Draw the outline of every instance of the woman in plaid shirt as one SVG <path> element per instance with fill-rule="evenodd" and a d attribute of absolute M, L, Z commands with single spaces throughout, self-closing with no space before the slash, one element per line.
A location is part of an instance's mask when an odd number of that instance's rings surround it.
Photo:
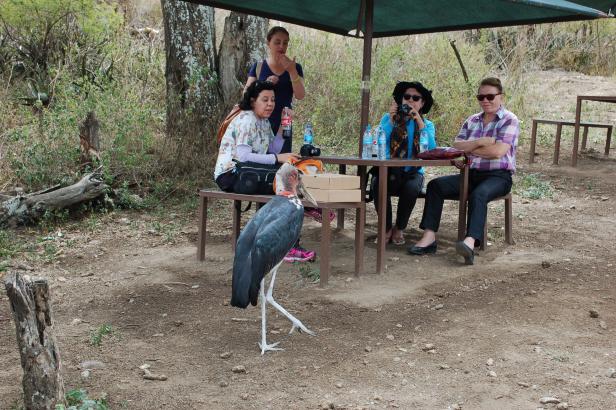
<path fill-rule="evenodd" d="M 483 240 L 483 229 L 486 219 L 488 202 L 495 198 L 505 195 L 510 192 L 516 164 L 515 157 L 519 133 L 519 121 L 515 114 L 505 109 L 503 105 L 503 88 L 500 79 L 491 77 L 481 80 L 477 96 L 482 112 L 472 115 L 466 120 L 454 142 L 454 147 L 465 152 L 470 162 L 468 213 L 468 224 L 465 239 L 456 243 L 456 252 L 465 258 L 465 264 L 472 265 L 474 261 L 474 247 L 480 245 Z M 435 178 L 428 184 L 423 215 L 420 228 L 424 230 L 423 236 L 415 245 L 408 248 L 408 252 L 415 255 L 434 254 L 437 248 L 436 236 L 442 213 L 444 199 L 455 199 L 459 197 L 460 174 Z"/>

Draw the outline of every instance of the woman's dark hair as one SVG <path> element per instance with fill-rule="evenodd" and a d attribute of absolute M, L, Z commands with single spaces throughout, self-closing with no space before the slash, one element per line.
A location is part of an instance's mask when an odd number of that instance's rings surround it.
<path fill-rule="evenodd" d="M 242 110 L 252 110 L 252 101 L 257 99 L 260 93 L 265 90 L 274 90 L 274 84 L 268 81 L 255 81 L 245 91 L 239 104 L 239 108 Z"/>
<path fill-rule="evenodd" d="M 424 103 L 423 107 L 419 111 L 420 114 L 427 114 L 430 110 L 434 102 L 432 95 L 432 91 L 424 87 L 421 83 L 416 81 L 412 82 L 401 81 L 397 83 L 395 87 L 392 95 L 397 104 L 401 105 L 403 96 L 406 90 L 410 88 L 413 88 L 418 91 L 421 95 L 423 99 Z"/>
<path fill-rule="evenodd" d="M 268 31 L 267 36 L 267 42 L 269 42 L 274 35 L 281 32 L 282 33 L 286 34 L 289 38 L 289 33 L 284 27 L 278 26 L 274 26 Z"/>
<path fill-rule="evenodd" d="M 479 88 L 483 86 L 491 86 L 496 87 L 499 91 L 499 93 L 503 93 L 503 87 L 501 82 L 499 78 L 493 77 L 487 77 L 489 78 L 484 78 L 480 83 Z"/>

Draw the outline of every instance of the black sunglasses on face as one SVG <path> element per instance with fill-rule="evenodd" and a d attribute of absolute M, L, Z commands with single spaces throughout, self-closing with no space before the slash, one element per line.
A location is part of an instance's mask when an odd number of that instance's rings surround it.
<path fill-rule="evenodd" d="M 403 97 L 406 100 L 411 100 L 416 101 L 416 102 L 421 100 L 422 98 L 423 97 L 418 95 L 404 94 Z"/>
<path fill-rule="evenodd" d="M 478 101 L 482 101 L 485 99 L 487 99 L 489 101 L 493 101 L 497 95 L 501 95 L 503 93 L 499 93 L 497 94 L 480 94 L 476 95 L 476 97 Z"/>

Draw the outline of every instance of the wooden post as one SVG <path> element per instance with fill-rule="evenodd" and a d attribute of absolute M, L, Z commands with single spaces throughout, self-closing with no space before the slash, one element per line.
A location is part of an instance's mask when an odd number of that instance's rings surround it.
<path fill-rule="evenodd" d="M 16 328 L 17 342 L 21 357 L 21 365 L 24 373 L 22 381 L 24 394 L 24 403 L 26 410 L 54 410 L 56 405 L 64 403 L 64 387 L 60 371 L 61 365 L 59 353 L 57 349 L 53 332 L 51 305 L 48 283 L 44 278 L 31 277 L 17 273 L 10 273 L 5 281 L 5 287 L 10 302 Z"/>

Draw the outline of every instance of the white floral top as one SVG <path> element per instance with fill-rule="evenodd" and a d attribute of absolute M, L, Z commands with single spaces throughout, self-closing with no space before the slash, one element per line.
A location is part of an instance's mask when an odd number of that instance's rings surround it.
<path fill-rule="evenodd" d="M 275 137 L 272 131 L 270 123 L 268 119 L 259 119 L 252 110 L 245 110 L 240 113 L 229 125 L 222 138 L 214 171 L 214 179 L 218 178 L 221 174 L 232 170 L 235 166 L 234 159 L 238 161 L 237 152 L 237 145 L 247 145 L 252 147 L 252 152 L 258 154 L 266 154 L 269 146 Z"/>

